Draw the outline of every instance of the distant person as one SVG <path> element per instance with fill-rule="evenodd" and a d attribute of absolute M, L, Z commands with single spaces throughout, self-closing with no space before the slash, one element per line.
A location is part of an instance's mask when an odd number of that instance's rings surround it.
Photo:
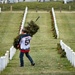
<path fill-rule="evenodd" d="M 30 43 L 31 37 L 28 33 L 27 35 L 27 32 L 24 28 L 22 31 L 22 34 L 19 39 L 19 45 L 18 45 L 20 48 L 20 67 L 23 67 L 24 65 L 24 59 L 23 61 L 24 53 L 29 60 L 32 66 L 36 65 L 35 64 L 32 58 L 29 54 L 30 48 Z"/>

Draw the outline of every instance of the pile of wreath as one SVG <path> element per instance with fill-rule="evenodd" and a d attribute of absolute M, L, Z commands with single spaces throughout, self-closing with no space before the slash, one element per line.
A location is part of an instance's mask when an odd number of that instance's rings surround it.
<path fill-rule="evenodd" d="M 29 36 L 33 37 L 34 33 L 35 35 L 39 29 L 39 27 L 35 22 L 31 20 L 31 21 L 26 24 L 28 25 L 23 28 L 27 31 L 27 33 L 31 35 Z M 16 38 L 14 38 L 13 46 L 17 49 L 18 49 L 17 45 L 19 44 L 19 37 L 23 34 L 19 34 Z"/>

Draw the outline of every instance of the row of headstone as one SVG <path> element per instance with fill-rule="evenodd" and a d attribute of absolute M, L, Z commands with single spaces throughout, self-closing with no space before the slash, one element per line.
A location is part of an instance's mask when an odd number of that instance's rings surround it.
<path fill-rule="evenodd" d="M 23 18 L 20 29 L 20 35 L 22 32 L 23 27 L 24 28 L 25 21 L 28 10 L 28 7 L 26 7 L 25 12 Z"/>
<path fill-rule="evenodd" d="M 69 60 L 73 67 L 74 66 L 75 68 L 75 52 L 67 45 L 61 40 L 60 39 L 60 43 L 62 50 L 64 50 L 66 52 L 66 56 L 68 60 Z"/>
<path fill-rule="evenodd" d="M 9 3 L 13 3 L 24 2 L 34 2 L 38 0 L 9 0 Z"/>
<path fill-rule="evenodd" d="M 0 74 L 1 72 L 2 71 L 5 69 L 9 62 L 9 58 L 11 61 L 13 57 L 16 52 L 16 49 L 12 46 L 10 49 L 10 51 L 7 51 L 4 56 L 1 56 L 0 59 Z M 24 15 L 22 23 L 26 21 L 23 20 L 25 20 L 27 12 L 27 6 L 24 13 Z M 23 25 L 25 24 L 21 24 Z M 24 26 L 22 26 L 22 27 L 23 27 Z"/>
<path fill-rule="evenodd" d="M 53 6 L 52 9 L 52 13 L 54 22 L 54 26 L 56 31 L 57 38 L 59 38 L 59 32 L 56 20 L 55 12 Z"/>
<path fill-rule="evenodd" d="M 25 2 L 38 2 L 36 1 L 41 2 L 45 2 L 52 1 L 52 0 L 2 0 L 0 1 L 3 5 L 3 3 L 12 3 Z M 54 0 L 53 1 L 57 1 L 58 0 Z"/>
<path fill-rule="evenodd" d="M 3 3 L 1 4 L 6 3 L 4 4 L 8 3 L 8 0 L 0 0 L 0 3 Z"/>
<path fill-rule="evenodd" d="M 9 62 L 9 51 L 7 51 L 4 56 L 1 56 L 0 59 L 0 72 L 4 70 Z"/>
<path fill-rule="evenodd" d="M 64 0 L 64 4 L 68 4 L 66 3 L 74 1 L 75 0 Z"/>

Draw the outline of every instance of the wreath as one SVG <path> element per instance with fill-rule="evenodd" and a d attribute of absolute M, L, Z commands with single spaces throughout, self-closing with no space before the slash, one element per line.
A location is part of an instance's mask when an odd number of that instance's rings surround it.
<path fill-rule="evenodd" d="M 32 21 L 28 22 L 26 27 L 24 27 L 24 28 L 31 37 L 33 37 L 34 33 L 35 35 L 39 29 L 39 27 L 35 22 L 31 20 Z M 14 48 L 19 49 L 19 45 L 18 47 L 20 40 L 20 36 L 23 34 L 19 34 L 18 36 L 14 38 L 14 40 L 13 44 Z"/>

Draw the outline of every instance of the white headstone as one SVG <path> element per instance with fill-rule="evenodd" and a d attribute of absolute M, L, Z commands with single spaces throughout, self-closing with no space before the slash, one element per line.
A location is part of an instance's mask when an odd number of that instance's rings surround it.
<path fill-rule="evenodd" d="M 0 14 L 1 12 L 1 6 L 0 8 Z"/>

